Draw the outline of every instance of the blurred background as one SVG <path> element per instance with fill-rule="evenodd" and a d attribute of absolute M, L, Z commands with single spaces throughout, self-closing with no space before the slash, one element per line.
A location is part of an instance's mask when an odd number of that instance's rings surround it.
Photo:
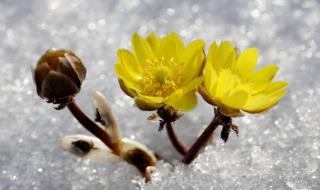
<path fill-rule="evenodd" d="M 320 130 L 319 125 L 320 67 L 319 36 L 320 24 L 320 3 L 315 0 L 258 0 L 252 1 L 230 0 L 200 1 L 108 0 L 0 0 L 0 176 L 0 189 L 11 190 L 33 190 L 128 189 L 298 189 L 320 189 Z M 229 138 L 228 143 L 224 144 L 218 137 L 191 166 L 185 167 L 177 161 L 181 158 L 171 146 L 165 133 L 157 133 L 157 124 L 151 123 L 145 119 L 153 112 L 142 112 L 133 106 L 133 101 L 119 89 L 113 66 L 116 62 L 116 53 L 118 48 L 130 48 L 131 34 L 138 32 L 145 37 L 150 31 L 163 35 L 171 31 L 178 33 L 186 43 L 195 38 L 204 38 L 208 48 L 212 41 L 230 40 L 242 50 L 249 47 L 258 47 L 260 54 L 259 67 L 272 63 L 281 67 L 276 79 L 289 81 L 289 92 L 276 108 L 265 114 L 257 116 L 250 115 L 234 120 L 240 128 L 239 138 L 233 133 Z M 123 135 L 141 142 L 166 159 L 158 163 L 153 182 L 144 185 L 143 179 L 135 168 L 125 163 L 107 163 L 84 161 L 62 150 L 57 143 L 59 139 L 68 134 L 88 134 L 72 117 L 68 110 L 56 111 L 37 96 L 31 73 L 31 68 L 48 48 L 63 48 L 73 50 L 87 66 L 87 78 L 83 84 L 81 93 L 77 97 L 77 101 L 86 113 L 93 115 L 91 103 L 91 93 L 97 89 L 106 95 L 119 119 Z M 199 96 L 199 106 L 176 123 L 176 130 L 181 139 L 188 144 L 192 143 L 213 117 L 212 107 L 206 104 Z"/>

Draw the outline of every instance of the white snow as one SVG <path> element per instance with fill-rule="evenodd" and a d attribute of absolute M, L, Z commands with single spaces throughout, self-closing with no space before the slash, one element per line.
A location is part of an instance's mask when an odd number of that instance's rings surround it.
<path fill-rule="evenodd" d="M 0 5 L 0 179 L 0 189 L 17 190 L 42 190 L 121 189 L 125 190 L 136 189 L 274 189 L 320 189 L 320 103 L 320 49 L 320 3 L 316 0 L 265 0 L 247 1 L 235 0 L 195 1 L 115 0 L 110 1 L 98 0 L 31 0 L 27 1 L 15 0 L 1 0 Z M 158 134 L 156 124 L 150 123 L 146 118 L 153 112 L 143 112 L 132 106 L 133 101 L 120 90 L 113 68 L 116 61 L 116 52 L 118 48 L 130 48 L 130 40 L 132 33 L 138 31 L 142 36 L 154 31 L 160 34 L 174 31 L 180 34 L 186 42 L 196 38 L 204 38 L 208 47 L 213 40 L 231 40 L 242 49 L 256 46 L 261 54 L 259 66 L 271 63 L 279 65 L 280 71 L 276 79 L 289 81 L 289 92 L 276 108 L 264 115 L 249 115 L 233 121 L 240 127 L 240 136 L 231 135 L 228 143 L 224 144 L 218 137 L 192 165 L 186 167 L 178 162 L 181 158 L 170 144 L 165 133 Z M 77 98 L 78 102 L 85 112 L 93 116 L 90 94 L 96 90 L 103 92 L 106 96 L 118 118 L 123 136 L 142 142 L 165 159 L 159 162 L 151 183 L 144 184 L 143 179 L 135 168 L 125 163 L 107 163 L 82 160 L 62 150 L 58 144 L 59 139 L 70 134 L 88 134 L 71 115 L 68 110 L 56 111 L 37 96 L 31 75 L 30 66 L 35 64 L 40 55 L 51 47 L 71 49 L 86 63 L 88 75 Z M 181 139 L 190 145 L 203 128 L 209 123 L 213 113 L 212 108 L 199 98 L 199 106 L 176 123 L 176 130 Z"/>

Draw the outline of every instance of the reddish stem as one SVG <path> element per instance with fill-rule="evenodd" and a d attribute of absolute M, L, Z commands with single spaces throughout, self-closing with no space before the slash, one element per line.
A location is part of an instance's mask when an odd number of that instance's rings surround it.
<path fill-rule="evenodd" d="M 82 125 L 84 127 L 94 135 L 98 138 L 107 146 L 115 153 L 113 154 L 119 155 L 120 151 L 118 147 L 119 146 L 117 146 L 111 142 L 111 138 L 110 137 L 106 131 L 100 127 L 88 117 L 86 115 L 73 100 L 72 102 L 68 104 L 68 107 L 70 111 L 73 115 Z"/>
<path fill-rule="evenodd" d="M 167 122 L 166 125 L 166 130 L 169 138 L 171 142 L 174 147 L 180 154 L 185 155 L 186 155 L 186 152 L 187 154 L 189 148 L 181 142 L 180 142 L 173 129 L 172 122 Z"/>
<path fill-rule="evenodd" d="M 183 159 L 182 162 L 186 164 L 190 164 L 198 155 L 201 149 L 207 144 L 210 137 L 214 131 L 218 126 L 219 125 L 219 121 L 215 119 L 213 119 L 211 123 L 209 125 L 201 135 L 192 146 L 188 152 Z"/>
<path fill-rule="evenodd" d="M 226 124 L 231 123 L 231 118 L 226 116 L 225 116 L 219 112 L 217 112 L 214 118 L 205 130 L 192 146 L 183 159 L 182 162 L 186 164 L 190 164 L 198 155 L 199 153 L 202 149 L 204 147 L 207 145 L 208 141 L 215 130 L 219 125 L 223 125 Z"/>

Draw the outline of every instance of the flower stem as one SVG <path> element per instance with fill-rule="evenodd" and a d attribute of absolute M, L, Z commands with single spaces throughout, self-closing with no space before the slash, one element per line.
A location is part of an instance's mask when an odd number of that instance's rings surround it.
<path fill-rule="evenodd" d="M 115 153 L 113 154 L 119 155 L 120 151 L 116 145 L 111 142 L 111 139 L 109 135 L 105 130 L 100 127 L 88 117 L 86 115 L 74 101 L 73 101 L 68 104 L 68 107 L 70 111 L 73 115 L 82 125 L 84 127 L 94 135 L 98 138 L 107 146 Z"/>
<path fill-rule="evenodd" d="M 225 116 L 218 111 L 215 116 L 211 122 L 205 130 L 192 146 L 183 159 L 182 162 L 186 164 L 190 164 L 198 155 L 202 148 L 207 145 L 208 141 L 215 130 L 219 125 L 223 125 L 231 122 L 231 118 L 226 116 Z"/>
<path fill-rule="evenodd" d="M 180 141 L 179 140 L 174 131 L 172 124 L 172 122 L 167 122 L 166 125 L 166 130 L 169 138 L 171 142 L 174 147 L 180 154 L 185 155 L 188 151 L 188 147 L 185 145 Z"/>

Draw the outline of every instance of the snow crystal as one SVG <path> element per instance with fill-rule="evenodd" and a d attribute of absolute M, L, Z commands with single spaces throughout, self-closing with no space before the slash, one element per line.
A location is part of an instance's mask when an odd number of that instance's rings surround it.
<path fill-rule="evenodd" d="M 318 47 L 320 43 L 320 3 L 316 0 L 303 1 L 299 0 L 261 0 L 249 1 L 233 0 L 197 1 L 113 0 L 109 1 L 97 0 L 31 0 L 27 1 L 11 0 L 1 0 L 0 5 L 0 95 L 0 189 L 16 190 L 91 189 L 265 189 L 320 189 L 320 98 L 320 52 Z M 156 126 L 145 119 L 152 113 L 142 112 L 132 106 L 133 102 L 120 90 L 113 69 L 118 48 L 129 48 L 131 35 L 136 31 L 144 35 L 153 31 L 163 34 L 174 31 L 180 34 L 186 42 L 196 38 L 204 38 L 208 46 L 211 41 L 229 39 L 242 49 L 249 47 L 258 47 L 260 54 L 260 65 L 271 63 L 279 65 L 280 69 L 277 79 L 289 81 L 289 92 L 276 108 L 265 114 L 257 116 L 249 115 L 234 121 L 240 128 L 240 137 L 232 134 L 226 144 L 216 136 L 214 143 L 210 146 L 189 167 L 178 162 L 181 158 L 171 146 L 165 133 L 158 134 Z M 89 114 L 93 115 L 90 100 L 91 92 L 98 89 L 106 95 L 119 119 L 124 136 L 137 140 L 145 144 L 163 158 L 158 164 L 151 183 L 145 184 L 139 172 L 133 167 L 125 163 L 105 163 L 82 160 L 62 150 L 58 145 L 58 140 L 65 135 L 81 133 L 88 134 L 71 116 L 67 110 L 56 111 L 37 96 L 29 68 L 35 64 L 40 55 L 51 47 L 71 49 L 80 56 L 88 68 L 88 75 L 77 98 L 77 102 Z M 180 138 L 188 144 L 192 143 L 212 117 L 212 108 L 200 99 L 199 106 L 176 123 L 176 129 Z"/>

